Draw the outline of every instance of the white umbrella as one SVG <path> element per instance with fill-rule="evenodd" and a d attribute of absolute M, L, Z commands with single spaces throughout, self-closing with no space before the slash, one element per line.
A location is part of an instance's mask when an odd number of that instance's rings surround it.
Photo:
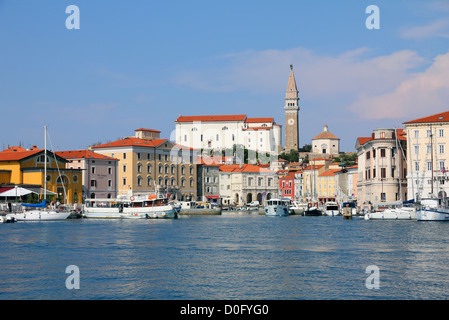
<path fill-rule="evenodd" d="M 27 195 L 28 194 L 33 193 L 33 191 L 20 187 L 16 187 L 18 188 L 13 188 L 9 190 L 2 193 L 0 193 L 0 197 L 11 197 Z"/>

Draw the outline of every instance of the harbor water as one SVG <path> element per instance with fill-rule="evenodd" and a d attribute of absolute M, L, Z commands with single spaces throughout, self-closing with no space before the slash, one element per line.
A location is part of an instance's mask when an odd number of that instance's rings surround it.
<path fill-rule="evenodd" d="M 449 241 L 448 237 L 449 223 L 406 221 L 368 221 L 357 217 L 347 221 L 340 217 L 307 217 L 301 216 L 271 217 L 255 214 L 228 214 L 214 216 L 182 216 L 178 219 L 154 220 L 149 219 L 127 220 L 110 220 L 78 219 L 48 222 L 20 222 L 0 225 L 0 238 L 2 242 L 0 253 L 0 300 L 33 299 L 96 299 L 229 300 L 268 299 L 272 300 L 397 299 L 449 299 Z M 66 282 L 73 274 L 65 270 L 70 266 L 75 266 L 79 272 L 79 289 L 70 289 Z"/>

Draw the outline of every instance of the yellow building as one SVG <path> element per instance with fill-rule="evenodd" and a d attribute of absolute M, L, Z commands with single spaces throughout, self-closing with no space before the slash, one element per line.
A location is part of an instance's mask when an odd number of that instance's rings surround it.
<path fill-rule="evenodd" d="M 0 152 L 0 184 L 13 185 L 37 185 L 44 189 L 45 181 L 44 182 L 45 173 L 45 150 L 34 147 L 27 149 L 19 147 L 12 147 Z M 53 197 L 64 203 L 72 204 L 73 203 L 81 203 L 82 199 L 82 171 L 77 169 L 65 169 L 66 160 L 47 150 L 46 188 Z"/>
<path fill-rule="evenodd" d="M 341 169 L 331 169 L 326 171 L 325 171 L 318 175 L 317 188 L 318 197 L 320 201 L 324 202 L 331 201 L 335 201 L 336 197 L 336 189 L 335 172 Z"/>
<path fill-rule="evenodd" d="M 97 153 L 109 156 L 119 160 L 117 174 L 117 192 L 118 196 L 130 196 L 134 194 L 154 192 L 156 188 L 167 191 L 171 197 L 182 201 L 187 200 L 197 201 L 197 163 L 193 161 L 196 157 L 194 149 L 184 147 L 174 144 L 167 139 L 160 139 L 160 131 L 144 128 L 135 130 L 135 137 L 130 137 L 100 145 L 92 146 L 91 149 Z"/>

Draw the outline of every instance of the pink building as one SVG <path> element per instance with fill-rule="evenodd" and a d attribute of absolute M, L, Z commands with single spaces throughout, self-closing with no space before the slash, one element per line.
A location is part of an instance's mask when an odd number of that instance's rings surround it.
<path fill-rule="evenodd" d="M 117 197 L 117 173 L 118 159 L 103 155 L 87 150 L 75 150 L 73 151 L 66 151 L 56 152 L 57 155 L 67 160 L 66 168 L 83 170 L 82 178 L 83 190 L 83 200 L 87 198 L 104 199 Z"/>

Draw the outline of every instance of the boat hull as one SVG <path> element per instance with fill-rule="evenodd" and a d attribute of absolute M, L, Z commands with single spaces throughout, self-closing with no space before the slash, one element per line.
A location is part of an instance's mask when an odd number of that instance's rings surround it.
<path fill-rule="evenodd" d="M 364 217 L 366 221 L 367 220 L 416 220 L 417 216 L 417 215 L 416 211 L 394 210 L 386 210 L 382 212 L 376 212 L 366 213 Z"/>
<path fill-rule="evenodd" d="M 445 210 L 445 211 L 434 209 L 421 209 L 416 212 L 416 217 L 418 221 L 449 221 L 449 211 Z"/>
<path fill-rule="evenodd" d="M 282 206 L 278 205 L 280 206 L 267 206 L 265 209 L 265 215 L 268 216 L 287 216 L 289 215 L 289 211 L 287 207 L 286 206 Z"/>
<path fill-rule="evenodd" d="M 68 218 L 70 216 L 71 212 L 58 212 L 54 211 L 36 210 L 29 210 L 31 211 L 27 211 L 19 213 L 7 214 L 7 217 L 12 217 L 16 219 L 18 221 L 43 221 L 60 220 L 64 220 Z"/>

